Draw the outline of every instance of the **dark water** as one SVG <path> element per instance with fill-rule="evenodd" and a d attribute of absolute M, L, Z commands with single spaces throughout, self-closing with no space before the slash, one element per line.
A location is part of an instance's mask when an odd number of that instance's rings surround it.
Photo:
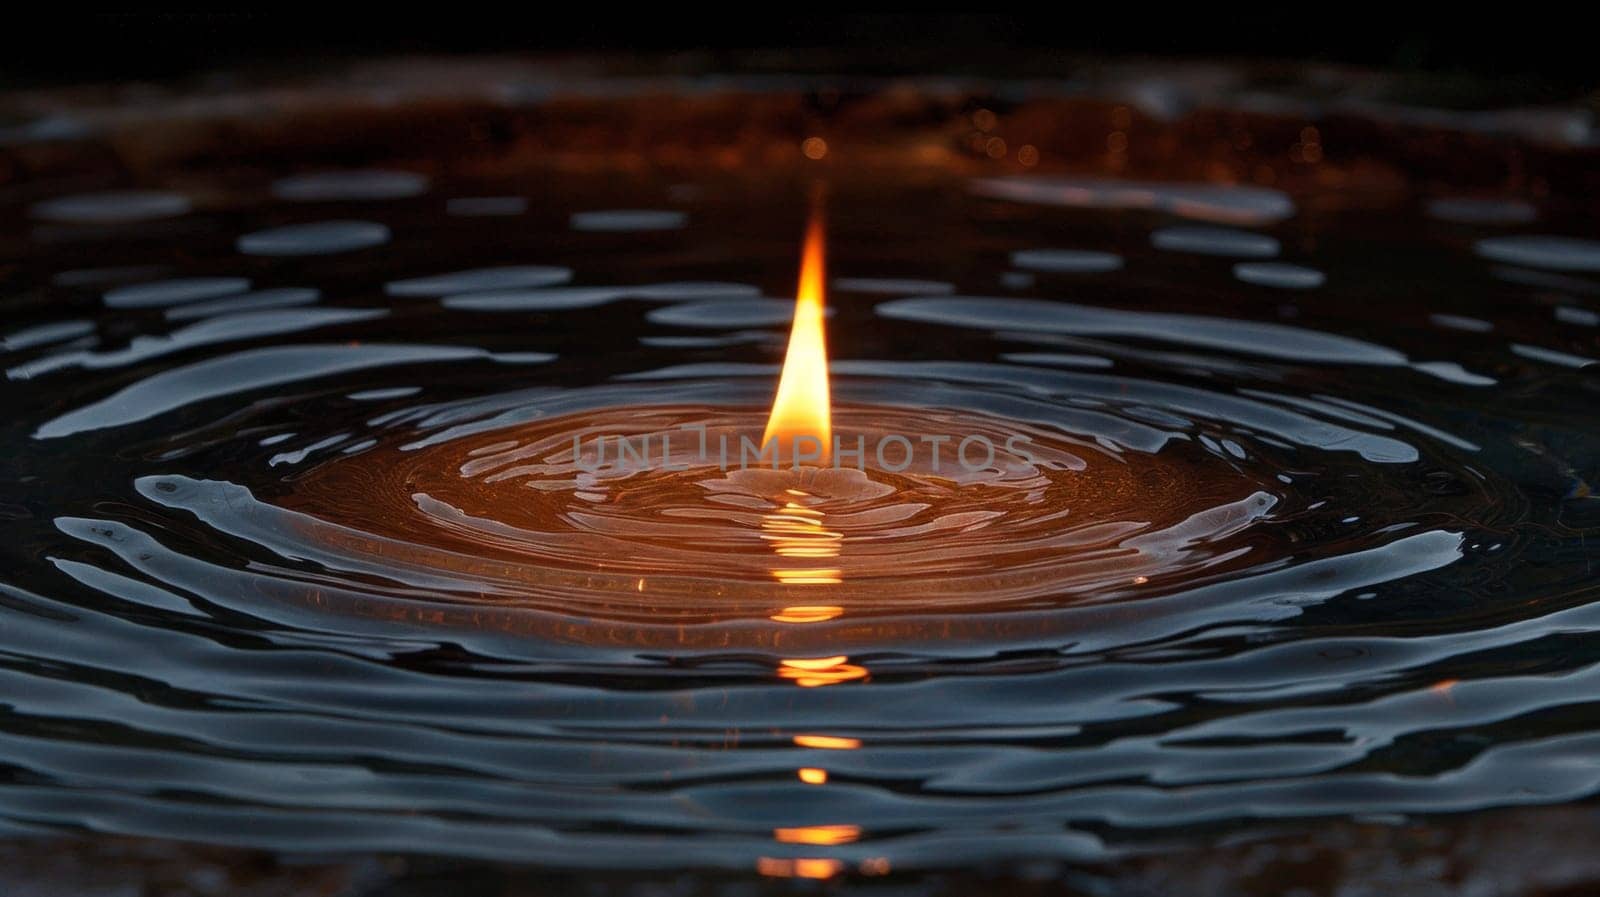
<path fill-rule="evenodd" d="M 1600 790 L 1598 505 L 1590 490 L 1599 462 L 1600 255 L 1591 196 L 1451 195 L 1420 185 L 1355 202 L 1336 186 L 1285 191 L 1074 174 L 862 176 L 837 157 L 825 169 L 781 176 L 509 173 L 494 181 L 286 165 L 273 175 L 75 192 L 8 205 L 4 343 L 0 666 L 0 825 L 12 833 L 89 830 L 307 851 L 402 850 L 593 868 L 722 867 L 810 877 L 1042 857 L 1097 858 L 1135 847 L 1349 817 L 1383 819 L 1585 799 Z M 828 178 L 835 425 L 850 433 L 1032 434 L 1039 452 L 969 472 L 726 473 L 710 467 L 591 476 L 569 457 L 572 435 L 759 430 L 781 361 L 809 179 Z"/>

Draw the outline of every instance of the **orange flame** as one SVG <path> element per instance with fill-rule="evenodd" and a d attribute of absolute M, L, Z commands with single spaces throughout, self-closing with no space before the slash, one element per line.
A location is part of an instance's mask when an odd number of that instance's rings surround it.
<path fill-rule="evenodd" d="M 824 325 L 825 311 L 825 245 L 821 211 L 813 213 L 807 229 L 792 327 L 786 356 L 777 391 L 763 437 L 763 444 L 776 438 L 780 458 L 789 452 L 815 462 L 818 466 L 827 464 L 831 455 L 831 404 Z"/>

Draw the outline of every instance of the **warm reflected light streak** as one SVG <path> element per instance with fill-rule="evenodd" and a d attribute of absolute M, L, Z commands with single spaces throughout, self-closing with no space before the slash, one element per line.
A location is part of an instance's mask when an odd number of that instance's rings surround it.
<path fill-rule="evenodd" d="M 843 750 L 851 750 L 860 748 L 862 743 L 859 739 L 848 737 L 808 734 L 793 735 L 793 741 L 796 746 L 824 749 Z"/>
<path fill-rule="evenodd" d="M 848 664 L 848 656 L 840 655 L 826 658 L 798 658 L 782 660 L 779 670 L 780 677 L 794 681 L 797 685 L 808 688 L 826 686 L 868 677 L 868 670 L 860 665 Z"/>
<path fill-rule="evenodd" d="M 843 534 L 823 528 L 821 512 L 789 500 L 783 511 L 765 515 L 762 524 L 762 538 L 770 542 L 775 553 L 782 558 L 802 560 L 825 560 L 838 557 Z M 795 585 L 837 584 L 842 581 L 839 569 L 830 567 L 798 567 L 772 569 L 773 576 L 784 584 Z M 801 497 L 807 497 L 805 492 L 789 489 L 789 493 Z"/>
<path fill-rule="evenodd" d="M 797 776 L 803 783 L 814 785 L 822 785 L 827 783 L 829 778 L 828 772 L 824 769 L 813 767 L 803 767 L 797 770 Z"/>
<path fill-rule="evenodd" d="M 771 572 L 777 580 L 786 585 L 828 585 L 842 583 L 842 578 L 838 569 L 775 569 Z"/>
<path fill-rule="evenodd" d="M 806 234 L 792 327 L 780 381 L 762 441 L 778 439 L 779 457 L 792 457 L 797 453 L 807 458 L 815 454 L 814 464 L 825 466 L 831 457 L 831 403 L 824 327 L 825 313 L 825 286 L 824 231 L 821 212 L 813 212 Z"/>
<path fill-rule="evenodd" d="M 825 879 L 830 878 L 842 871 L 843 865 L 839 860 L 823 858 L 780 858 L 762 857 L 757 860 L 757 870 L 759 874 L 771 877 L 792 878 Z"/>
<path fill-rule="evenodd" d="M 776 622 L 804 624 L 825 622 L 838 617 L 843 614 L 844 610 L 841 606 L 821 605 L 798 605 L 784 608 L 779 612 L 770 616 L 770 619 Z M 833 578 L 837 582 L 837 575 Z"/>
<path fill-rule="evenodd" d="M 850 824 L 834 824 L 774 829 L 774 839 L 781 843 L 831 846 L 851 843 L 859 839 L 861 832 L 861 826 Z"/>

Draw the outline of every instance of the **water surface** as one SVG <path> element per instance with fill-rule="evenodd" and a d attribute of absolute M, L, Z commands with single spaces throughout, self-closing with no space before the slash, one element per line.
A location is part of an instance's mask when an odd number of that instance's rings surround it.
<path fill-rule="evenodd" d="M 1590 490 L 1600 457 L 1595 371 L 1599 244 L 1584 204 L 1523 195 L 1431 196 L 1423 189 L 1347 204 L 1337 186 L 1297 189 L 1124 178 L 1114 173 L 852 174 L 845 158 L 799 178 L 726 173 L 503 172 L 491 177 L 292 163 L 210 185 L 195 176 L 10 202 L 4 232 L 21 255 L 5 275 L 0 701 L 0 825 L 17 833 L 88 830 L 306 851 L 402 850 L 593 868 L 727 867 L 780 875 L 936 867 L 1024 857 L 1098 858 L 1140 846 L 1346 818 L 1382 819 L 1588 799 L 1600 788 L 1593 692 L 1600 512 Z M 934 469 L 926 452 L 896 471 L 869 455 L 866 471 L 731 471 L 687 457 L 677 470 L 587 470 L 572 437 L 758 433 L 781 359 L 810 176 L 831 180 L 832 348 L 839 430 L 866 436 L 1028 436 L 1035 451 Z"/>

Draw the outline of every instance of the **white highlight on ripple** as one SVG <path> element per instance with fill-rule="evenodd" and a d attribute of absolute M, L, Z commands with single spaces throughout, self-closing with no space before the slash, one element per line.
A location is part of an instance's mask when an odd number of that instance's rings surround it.
<path fill-rule="evenodd" d="M 1240 281 L 1256 285 L 1287 289 L 1308 289 L 1322 286 L 1327 281 L 1323 272 L 1307 267 L 1284 262 L 1242 262 L 1234 265 L 1233 274 Z"/>
<path fill-rule="evenodd" d="M 1157 210 L 1187 218 L 1237 224 L 1271 224 L 1295 215 L 1294 202 L 1283 192 L 1263 187 L 1201 183 L 1172 183 L 1129 181 L 1105 178 L 1081 178 L 1014 176 L 978 179 L 971 184 L 973 192 L 988 197 L 1028 203 L 1086 208 Z"/>
<path fill-rule="evenodd" d="M 526 213 L 529 204 L 526 198 L 515 196 L 501 197 L 463 197 L 449 199 L 446 204 L 446 214 L 457 217 L 492 217 L 515 216 Z"/>
<path fill-rule="evenodd" d="M 1510 347 L 1514 353 L 1522 357 L 1555 365 L 1572 368 L 1582 368 L 1597 363 L 1596 359 L 1531 345 L 1523 344 L 1514 344 Z"/>
<path fill-rule="evenodd" d="M 760 296 L 760 288 L 753 285 L 715 281 L 681 281 L 625 287 L 621 288 L 627 298 L 655 301 L 670 301 L 727 299 Z"/>
<path fill-rule="evenodd" d="M 93 322 L 85 320 L 70 320 L 43 324 L 14 331 L 0 339 L 0 351 L 13 352 L 78 338 L 95 332 L 95 326 Z"/>
<path fill-rule="evenodd" d="M 138 363 L 187 349 L 233 341 L 258 338 L 368 320 L 385 316 L 386 310 L 335 308 L 252 311 L 220 316 L 185 326 L 164 335 L 143 335 L 136 337 L 124 348 L 107 351 L 83 351 L 57 354 L 9 369 L 6 373 L 9 379 L 28 379 L 68 367 L 102 369 Z"/>
<path fill-rule="evenodd" d="M 628 209 L 624 210 L 605 210 L 574 213 L 569 220 L 573 230 L 596 232 L 644 232 L 682 229 L 687 223 L 687 214 L 679 211 Z"/>
<path fill-rule="evenodd" d="M 1064 273 L 1102 273 L 1121 269 L 1124 263 L 1121 257 L 1113 253 L 1086 250 L 1048 249 L 1036 249 L 1013 252 L 1010 257 L 1011 264 L 1016 268 L 1037 272 Z"/>
<path fill-rule="evenodd" d="M 646 317 L 650 322 L 669 326 L 718 328 L 745 328 L 784 325 L 793 321 L 794 300 L 754 297 L 678 304 L 651 310 Z M 834 309 L 829 308 L 826 313 L 831 317 Z"/>
<path fill-rule="evenodd" d="M 1280 252 L 1280 243 L 1272 236 L 1227 228 L 1202 226 L 1175 226 L 1158 229 L 1152 233 L 1151 242 L 1155 248 L 1163 250 L 1215 256 L 1257 258 L 1271 258 Z"/>
<path fill-rule="evenodd" d="M 941 281 L 913 279 L 858 277 L 845 277 L 833 279 L 832 286 L 835 291 L 860 293 L 876 295 L 930 295 L 954 293 L 955 285 Z"/>
<path fill-rule="evenodd" d="M 1537 213 L 1533 206 L 1521 200 L 1473 198 L 1441 198 L 1428 201 L 1425 206 L 1426 214 L 1436 219 L 1465 224 L 1495 224 L 1499 225 L 1528 223 L 1536 219 Z"/>
<path fill-rule="evenodd" d="M 316 172 L 286 177 L 272 184 L 272 194 L 279 199 L 304 202 L 325 201 L 368 201 L 406 198 L 422 194 L 428 189 L 429 181 L 425 176 L 409 172 L 386 170 L 353 170 Z"/>
<path fill-rule="evenodd" d="M 1455 362 L 1442 361 L 1414 362 L 1412 368 L 1420 372 L 1457 385 L 1474 386 L 1492 386 L 1498 382 L 1493 378 L 1468 371 Z"/>
<path fill-rule="evenodd" d="M 1576 276 L 1501 265 L 1492 266 L 1491 273 L 1495 278 L 1506 282 L 1543 289 L 1591 295 L 1600 295 L 1600 283 Z"/>
<path fill-rule="evenodd" d="M 535 288 L 565 283 L 571 279 L 573 271 L 566 267 L 529 265 L 482 268 L 389 282 L 384 289 L 388 295 L 399 297 L 438 297 L 452 294 L 484 291 Z"/>
<path fill-rule="evenodd" d="M 624 293 L 616 288 L 604 287 L 561 287 L 563 288 L 476 292 L 444 297 L 441 301 L 442 306 L 455 310 L 485 312 L 532 312 L 570 310 L 600 306 L 624 298 Z"/>
<path fill-rule="evenodd" d="M 1220 391 L 1093 372 L 971 362 L 893 362 L 866 360 L 840 360 L 831 366 L 835 374 L 959 383 L 1004 385 L 1026 394 L 1058 396 L 1083 405 L 1075 408 L 1055 407 L 1049 412 L 1055 424 L 1097 433 L 1122 445 L 1154 452 L 1176 435 L 1168 427 L 1188 428 L 1195 419 L 1220 420 L 1298 444 L 1327 450 L 1353 452 L 1375 463 L 1408 463 L 1418 459 L 1417 449 L 1408 443 L 1382 434 L 1347 428 L 1327 418 L 1323 403 L 1243 389 L 1241 393 L 1304 408 L 1318 408 L 1317 417 Z M 739 376 L 738 365 L 685 365 L 678 368 L 685 376 Z M 1138 421 L 1132 414 L 1106 416 L 1091 406 L 1099 401 L 1156 415 L 1156 424 Z M 1004 409 L 1012 400 L 989 396 L 987 410 Z M 1115 418 L 1115 437 L 1103 426 Z M 753 374 L 759 366 L 742 366 Z M 1030 406 L 1030 399 L 1015 399 Z M 657 379 L 666 372 L 652 372 Z"/>
<path fill-rule="evenodd" d="M 169 320 L 188 320 L 230 313 L 285 308 L 313 304 L 320 299 L 320 291 L 314 288 L 276 288 L 234 295 L 212 300 L 198 302 L 167 309 L 164 316 Z"/>
<path fill-rule="evenodd" d="M 357 391 L 347 394 L 346 398 L 355 401 L 380 401 L 411 396 L 421 392 L 421 387 L 415 386 L 403 386 L 401 387 L 379 388 Z"/>
<path fill-rule="evenodd" d="M 626 299 L 649 301 L 672 301 L 695 300 L 721 301 L 759 296 L 759 288 L 750 285 L 715 282 L 675 282 L 658 284 L 630 286 L 602 286 L 474 292 L 444 297 L 441 302 L 445 307 L 458 310 L 485 312 L 535 312 L 588 308 Z"/>
<path fill-rule="evenodd" d="M 1441 313 L 1436 313 L 1429 316 L 1430 321 L 1440 327 L 1468 332 L 1491 332 L 1494 328 L 1492 322 L 1470 317 Z"/>
<path fill-rule="evenodd" d="M 350 438 L 351 434 L 347 432 L 341 432 L 316 441 L 299 449 L 278 453 L 269 458 L 268 467 L 275 467 L 285 464 L 299 464 L 312 454 L 321 450 L 333 447 Z"/>
<path fill-rule="evenodd" d="M 1000 356 L 1003 361 L 1018 364 L 1089 369 L 1108 369 L 1114 367 L 1114 360 L 1098 356 L 1064 353 L 1042 352 L 1021 352 L 1017 353 L 1004 353 Z"/>
<path fill-rule="evenodd" d="M 245 292 L 251 287 L 249 278 L 233 277 L 215 277 L 211 278 L 179 278 L 116 288 L 105 293 L 102 300 L 107 307 L 129 309 L 163 307 Z"/>
<path fill-rule="evenodd" d="M 125 266 L 98 268 L 71 269 L 57 273 L 51 277 L 52 285 L 66 287 L 80 287 L 103 286 L 147 279 L 167 273 L 171 268 L 163 265 L 146 265 L 142 266 Z"/>
<path fill-rule="evenodd" d="M 389 365 L 488 359 L 495 358 L 484 349 L 452 346 L 362 343 L 355 345 L 338 344 L 277 346 L 248 350 L 163 371 L 138 381 L 97 402 L 72 410 L 40 425 L 33 433 L 35 439 L 51 439 L 138 422 L 196 402 L 299 381 Z"/>
<path fill-rule="evenodd" d="M 1376 407 L 1333 395 L 1324 395 L 1319 397 L 1321 403 L 1334 405 L 1420 433 L 1465 451 L 1477 452 L 1482 450 L 1479 445 L 1448 432 L 1425 424 L 1415 419 Z M 1252 392 L 1245 388 L 1246 393 Z"/>
<path fill-rule="evenodd" d="M 239 251 L 246 254 L 268 256 L 308 256 L 340 253 L 383 245 L 391 240 L 391 231 L 385 226 L 374 222 L 340 220 L 278 227 L 240 236 L 236 244 Z"/>
<path fill-rule="evenodd" d="M 1149 339 L 1291 361 L 1311 363 L 1342 363 L 1393 366 L 1408 364 L 1408 358 L 1397 350 L 1356 339 L 1282 324 L 1218 318 L 1196 315 L 1106 309 L 1060 302 L 1020 298 L 955 296 L 951 297 L 921 297 L 887 301 L 875 307 L 878 313 L 887 318 L 990 329 Z"/>
<path fill-rule="evenodd" d="M 110 191 L 60 197 L 35 203 L 30 209 L 30 215 L 36 219 L 61 223 L 108 224 L 140 222 L 181 216 L 191 211 L 192 206 L 188 198 L 180 194 L 161 191 Z"/>
<path fill-rule="evenodd" d="M 769 331 L 739 331 L 723 336 L 643 336 L 638 339 L 641 345 L 655 348 L 684 349 L 723 347 L 743 344 L 762 343 L 782 344 L 782 337 Z"/>
<path fill-rule="evenodd" d="M 1600 241 L 1571 237 L 1544 235 L 1491 237 L 1479 240 L 1475 249 L 1480 256 L 1496 261 L 1531 267 L 1563 271 L 1600 272 Z"/>
<path fill-rule="evenodd" d="M 1567 306 L 1561 306 L 1554 310 L 1555 319 L 1562 323 L 1591 327 L 1600 326 L 1600 313 L 1591 310 Z"/>

